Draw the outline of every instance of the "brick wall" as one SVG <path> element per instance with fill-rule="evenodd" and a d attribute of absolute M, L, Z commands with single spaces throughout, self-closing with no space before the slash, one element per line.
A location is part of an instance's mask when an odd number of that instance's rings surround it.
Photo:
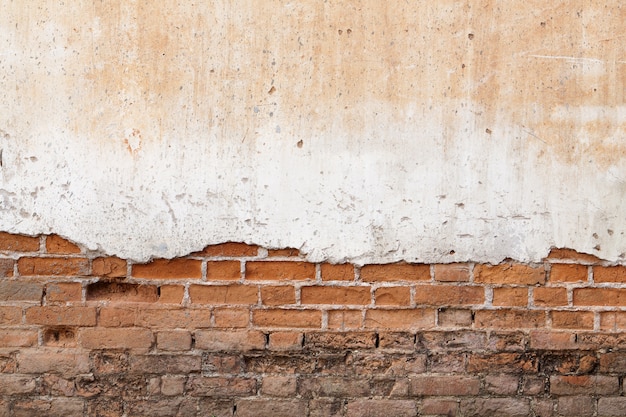
<path fill-rule="evenodd" d="M 586 416 L 620 416 L 626 414 L 623 380 L 626 370 L 626 267 L 608 265 L 593 257 L 564 249 L 554 250 L 542 264 L 528 265 L 506 262 L 499 265 L 467 264 L 436 265 L 400 264 L 354 266 L 307 263 L 295 249 L 272 250 L 236 243 L 212 246 L 183 258 L 140 264 L 92 253 L 56 235 L 29 237 L 0 233 L 0 416 L 346 416 Z"/>

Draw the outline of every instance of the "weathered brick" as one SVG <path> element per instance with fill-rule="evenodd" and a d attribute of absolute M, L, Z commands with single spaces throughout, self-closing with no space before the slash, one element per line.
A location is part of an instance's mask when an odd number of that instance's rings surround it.
<path fill-rule="evenodd" d="M 428 376 L 416 376 L 410 379 L 410 395 L 425 396 L 457 396 L 478 395 L 480 388 L 480 379 L 472 377 L 456 375 L 452 376 L 446 375 L 430 375 Z"/>
<path fill-rule="evenodd" d="M 261 300 L 262 304 L 270 306 L 277 306 L 295 304 L 296 302 L 295 287 L 288 285 L 282 285 L 280 286 L 265 286 L 261 287 Z"/>
<path fill-rule="evenodd" d="M 212 245 L 205 247 L 199 254 L 211 257 L 250 257 L 257 256 L 258 252 L 258 246 L 254 245 L 249 245 L 244 243 L 234 242 L 221 243 L 223 244 Z"/>
<path fill-rule="evenodd" d="M 186 351 L 191 349 L 192 341 L 191 332 L 184 330 L 164 330 L 156 334 L 157 349 L 167 351 Z"/>
<path fill-rule="evenodd" d="M 412 417 L 418 415 L 417 412 L 416 402 L 409 400 L 387 400 L 383 399 L 379 400 L 369 399 L 356 399 L 358 400 L 349 401 L 346 410 L 346 417 L 385 417 L 389 416 L 404 417 Z"/>
<path fill-rule="evenodd" d="M 288 400 L 264 399 L 241 399 L 237 401 L 237 417 L 253 417 L 264 416 L 281 417 L 306 416 L 306 402 L 298 399 Z"/>
<path fill-rule="evenodd" d="M 179 285 L 163 285 L 158 288 L 158 302 L 166 304 L 181 304 L 183 300 L 185 290 L 183 286 Z"/>
<path fill-rule="evenodd" d="M 127 277 L 127 263 L 125 260 L 115 257 L 100 257 L 92 260 L 92 275 L 98 277 L 116 278 Z"/>
<path fill-rule="evenodd" d="M 309 400 L 309 417 L 344 417 L 344 401 L 341 399 L 337 399 L 322 398 L 318 399 L 313 399 Z"/>
<path fill-rule="evenodd" d="M 474 269 L 474 282 L 479 283 L 504 284 L 534 285 L 545 283 L 546 274 L 543 266 L 535 267 L 521 264 L 507 263 L 503 263 L 498 265 L 488 265 L 484 264 L 476 265 Z"/>
<path fill-rule="evenodd" d="M 13 276 L 14 266 L 14 260 L 12 259 L 4 259 L 0 258 L 0 278 L 8 278 Z"/>
<path fill-rule="evenodd" d="M 79 330 L 79 340 L 82 347 L 88 349 L 147 349 L 151 347 L 153 342 L 153 337 L 152 332 L 146 329 L 138 328 L 83 328 Z"/>
<path fill-rule="evenodd" d="M 481 354 L 469 354 L 467 362 L 467 371 L 473 373 L 483 373 L 496 371 L 499 372 L 509 372 L 513 373 L 526 372 L 538 372 L 538 363 L 537 358 L 532 355 L 524 353 L 519 353 L 497 352 L 499 353 Z"/>
<path fill-rule="evenodd" d="M 588 277 L 588 266 L 584 265 L 574 264 L 552 264 L 550 270 L 549 281 L 553 283 L 568 282 L 586 282 Z"/>
<path fill-rule="evenodd" d="M 202 278 L 201 261 L 192 259 L 156 259 L 151 262 L 146 264 L 134 264 L 132 267 L 132 276 L 136 278 L 157 279 L 198 279 Z"/>
<path fill-rule="evenodd" d="M 207 397 L 225 397 L 248 396 L 256 395 L 257 389 L 257 382 L 254 378 L 232 377 L 206 377 L 193 375 L 188 378 L 186 388 L 186 392 L 192 396 Z"/>
<path fill-rule="evenodd" d="M 4 395 L 8 396 L 13 395 L 28 394 L 34 392 L 36 388 L 36 380 L 31 376 L 0 374 L 0 395 Z"/>
<path fill-rule="evenodd" d="M 502 310 L 479 310 L 475 312 L 475 326 L 479 328 L 539 328 L 545 326 L 545 314 L 543 311 L 515 310 Z"/>
<path fill-rule="evenodd" d="M 567 306 L 568 304 L 567 290 L 564 288 L 554 288 L 538 287 L 533 289 L 533 297 L 535 306 Z"/>
<path fill-rule="evenodd" d="M 375 290 L 375 304 L 383 306 L 409 306 L 411 302 L 410 287 L 401 286 L 395 287 L 381 287 Z"/>
<path fill-rule="evenodd" d="M 321 311 L 311 310 L 267 309 L 269 310 L 253 310 L 253 324 L 257 326 L 266 327 L 295 328 L 321 328 Z"/>
<path fill-rule="evenodd" d="M 59 352 L 48 349 L 39 349 L 34 351 L 30 350 L 22 350 L 18 355 L 18 368 L 20 373 L 29 374 L 55 373 L 64 376 L 74 376 L 81 373 L 85 373 L 89 372 L 90 368 L 89 358 L 87 354 L 69 353 Z"/>
<path fill-rule="evenodd" d="M 415 330 L 428 329 L 434 327 L 435 323 L 435 309 L 421 309 L 386 310 L 378 310 L 372 309 L 367 311 L 365 319 L 365 328 L 372 329 L 403 330 Z"/>
<path fill-rule="evenodd" d="M 417 305 L 432 305 L 436 306 L 453 305 L 478 305 L 484 303 L 484 287 L 478 286 L 432 285 L 416 285 L 414 300 Z"/>
<path fill-rule="evenodd" d="M 46 286 L 46 301 L 51 303 L 58 302 L 82 301 L 82 284 L 78 282 L 60 282 L 58 283 L 48 283 Z"/>
<path fill-rule="evenodd" d="M 129 373 L 133 373 L 141 375 L 150 374 L 155 374 L 159 375 L 166 374 L 187 374 L 199 372 L 202 366 L 202 359 L 200 355 L 162 354 L 157 355 L 151 354 L 146 355 L 129 355 Z"/>
<path fill-rule="evenodd" d="M 294 376 L 265 376 L 262 381 L 261 388 L 261 395 L 264 395 L 276 397 L 294 397 L 297 389 L 297 378 Z"/>
<path fill-rule="evenodd" d="M 234 284 L 232 285 L 191 285 L 189 288 L 189 294 L 192 303 L 203 304 L 258 304 L 258 286 Z"/>
<path fill-rule="evenodd" d="M 424 398 L 420 410 L 421 415 L 437 415 L 454 416 L 458 415 L 458 401 L 451 399 L 429 398 Z"/>
<path fill-rule="evenodd" d="M 517 375 L 503 374 L 497 375 L 489 375 L 485 376 L 485 389 L 489 394 L 505 396 L 514 396 L 517 394 L 519 382 L 519 378 Z"/>
<path fill-rule="evenodd" d="M 412 333 L 404 332 L 382 332 L 378 334 L 379 336 L 379 348 L 383 349 L 404 350 L 411 351 L 415 349 L 415 337 Z"/>
<path fill-rule="evenodd" d="M 22 281 L 0 281 L 0 301 L 35 301 L 40 302 L 43 295 L 43 285 L 39 283 L 26 282 Z"/>
<path fill-rule="evenodd" d="M 599 362 L 600 368 L 599 368 L 601 373 L 626 373 L 626 352 L 619 351 L 621 352 L 612 352 L 604 353 L 600 354 Z"/>
<path fill-rule="evenodd" d="M 397 264 L 376 265 L 376 264 L 363 266 L 360 271 L 360 277 L 363 282 L 380 282 L 403 281 L 415 282 L 416 281 L 426 281 L 430 280 L 430 265 L 420 264 L 397 263 Z"/>
<path fill-rule="evenodd" d="M 433 352 L 428 355 L 428 371 L 434 373 L 465 373 L 467 354 L 465 353 L 434 352 Z"/>
<path fill-rule="evenodd" d="M 366 397 L 370 395 L 370 386 L 367 379 L 330 376 L 323 376 L 319 377 L 301 377 L 298 384 L 298 394 L 305 398 L 318 397 L 316 396 L 337 398 L 340 397 Z"/>
<path fill-rule="evenodd" d="M 75 347 L 77 343 L 76 338 L 76 332 L 74 328 L 68 327 L 54 326 L 56 327 L 49 327 L 44 329 L 43 334 L 43 341 L 45 346 L 58 347 Z"/>
<path fill-rule="evenodd" d="M 237 261 L 208 261 L 207 264 L 207 281 L 215 281 L 222 280 L 233 281 L 241 279 L 242 276 L 241 271 L 241 262 Z"/>
<path fill-rule="evenodd" d="M 40 241 L 39 237 L 34 237 L 12 234 L 4 232 L 0 232 L 0 251 L 19 252 L 35 252 L 39 251 L 40 245 Z"/>
<path fill-rule="evenodd" d="M 551 311 L 552 321 L 552 328 L 571 329 L 594 329 L 594 312 L 570 311 Z"/>
<path fill-rule="evenodd" d="M 248 327 L 250 320 L 250 312 L 248 309 L 240 308 L 216 308 L 213 313 L 214 317 L 214 323 L 215 327 L 224 328 L 239 328 Z"/>
<path fill-rule="evenodd" d="M 184 392 L 184 388 L 186 381 L 186 376 L 172 375 L 163 375 L 161 378 L 161 394 L 168 396 L 181 396 Z"/>
<path fill-rule="evenodd" d="M 15 306 L 0 306 L 0 326 L 13 325 L 21 323 L 22 319 L 22 308 Z"/>
<path fill-rule="evenodd" d="M 526 417 L 531 415 L 530 408 L 530 403 L 528 399 L 514 398 L 475 398 L 471 399 L 463 399 L 460 404 L 461 415 L 466 416 L 487 416 L 510 417 Z"/>
<path fill-rule="evenodd" d="M 38 340 L 38 334 L 36 330 L 3 329 L 0 333 L 0 347 L 24 347 L 33 346 L 37 344 Z"/>
<path fill-rule="evenodd" d="M 129 283 L 122 283 L 101 281 L 90 284 L 86 287 L 86 299 L 89 301 L 102 301 L 125 302 L 156 302 L 158 298 L 158 288 L 153 285 L 145 285 Z"/>
<path fill-rule="evenodd" d="M 80 253 L 81 251 L 80 247 L 66 239 L 62 238 L 61 236 L 55 235 L 50 235 L 46 237 L 45 246 L 46 252 L 54 254 L 71 254 Z"/>
<path fill-rule="evenodd" d="M 581 253 L 571 249 L 563 248 L 553 248 L 550 252 L 548 258 L 550 260 L 562 260 L 575 261 L 576 263 L 587 264 L 594 264 L 599 262 L 602 260 L 591 254 Z"/>
<path fill-rule="evenodd" d="M 515 287 L 511 288 L 507 287 L 501 288 L 493 288 L 493 300 L 492 304 L 495 306 L 528 306 L 528 288 L 524 287 Z"/>
<path fill-rule="evenodd" d="M 77 306 L 67 307 L 45 306 L 28 308 L 26 311 L 26 323 L 55 326 L 96 326 L 96 310 L 92 307 L 79 307 Z"/>
<path fill-rule="evenodd" d="M 50 400 L 44 399 L 28 399 L 16 401 L 13 406 L 13 417 L 29 417 L 37 415 L 43 415 L 47 417 L 56 417 L 79 416 L 83 414 L 84 404 L 84 400 L 79 398 L 55 398 Z"/>
<path fill-rule="evenodd" d="M 355 287 L 351 286 L 349 287 L 343 286 L 339 287 L 319 286 L 305 286 L 301 288 L 301 304 L 319 304 L 342 305 L 367 305 L 371 303 L 371 292 L 370 287 Z"/>
<path fill-rule="evenodd" d="M 211 351 L 216 351 L 235 352 L 257 350 L 264 350 L 266 342 L 265 335 L 259 331 L 243 330 L 231 331 L 209 330 L 200 330 L 195 332 L 196 348 Z"/>
<path fill-rule="evenodd" d="M 333 349 L 337 350 L 354 349 L 370 349 L 375 348 L 376 342 L 376 334 L 372 332 L 310 332 L 306 334 L 305 341 L 305 347 L 315 349 Z"/>
<path fill-rule="evenodd" d="M 468 282 L 470 279 L 470 270 L 471 268 L 469 264 L 461 263 L 454 263 L 450 264 L 436 264 L 434 267 L 434 277 L 436 281 L 445 282 Z"/>
<path fill-rule="evenodd" d="M 576 397 L 558 397 L 557 409 L 559 414 L 567 416 L 590 416 L 594 415 L 594 406 L 595 400 L 589 396 L 580 396 Z"/>
<path fill-rule="evenodd" d="M 438 311 L 438 319 L 437 324 L 441 327 L 466 327 L 471 326 L 473 319 L 471 310 L 460 309 L 450 308 L 440 308 Z"/>
<path fill-rule="evenodd" d="M 297 257 L 301 256 L 300 250 L 296 248 L 284 248 L 280 249 L 269 249 L 268 252 L 268 257 Z"/>
<path fill-rule="evenodd" d="M 98 326 L 111 327 L 131 327 L 135 326 L 153 328 L 199 328 L 210 327 L 211 314 L 209 310 L 203 309 L 187 309 L 178 307 L 172 308 L 162 308 L 160 305 L 159 308 L 101 308 Z"/>
<path fill-rule="evenodd" d="M 269 344 L 268 349 L 276 351 L 294 351 L 301 350 L 303 346 L 303 340 L 304 334 L 299 332 L 272 332 L 269 336 Z"/>
<path fill-rule="evenodd" d="M 331 310 L 327 312 L 328 316 L 328 329 L 335 330 L 350 330 L 361 329 L 363 325 L 363 312 L 360 310 Z"/>
<path fill-rule="evenodd" d="M 623 417 L 625 413 L 626 407 L 626 397 L 609 397 L 603 396 L 599 398 L 597 408 L 598 416 L 607 417 Z"/>
<path fill-rule="evenodd" d="M 422 332 L 418 333 L 417 343 L 419 348 L 429 351 L 448 350 L 465 350 L 472 351 L 484 349 L 487 342 L 487 335 L 485 332 L 473 331 L 431 331 L 427 332 Z"/>
<path fill-rule="evenodd" d="M 574 306 L 626 306 L 626 288 L 574 288 L 573 301 Z"/>
<path fill-rule="evenodd" d="M 576 335 L 572 333 L 560 332 L 553 332 L 541 330 L 539 331 L 534 331 L 530 332 L 530 348 L 538 350 L 547 350 L 552 349 L 565 350 L 578 349 L 579 347 L 576 341 Z"/>
<path fill-rule="evenodd" d="M 597 395 L 601 395 L 605 396 L 619 393 L 619 381 L 617 377 L 598 375 L 580 375 L 572 376 L 552 375 L 550 378 L 550 393 L 554 395 L 564 396 Z"/>
<path fill-rule="evenodd" d="M 74 258 L 62 257 L 46 258 L 25 257 L 18 259 L 18 270 L 20 275 L 25 276 L 76 276 L 89 275 L 89 263 L 88 259 L 82 258 Z"/>
<path fill-rule="evenodd" d="M 321 266 L 321 277 L 323 281 L 355 281 L 355 270 L 353 264 L 336 264 L 323 263 Z"/>
<path fill-rule="evenodd" d="M 277 261 L 261 261 L 257 262 L 246 262 L 245 280 L 288 280 L 292 281 L 309 280 L 315 279 L 315 264 L 311 263 L 303 262 Z"/>
<path fill-rule="evenodd" d="M 490 331 L 486 347 L 486 349 L 497 352 L 525 351 L 527 342 L 527 337 L 524 332 L 514 331 Z"/>

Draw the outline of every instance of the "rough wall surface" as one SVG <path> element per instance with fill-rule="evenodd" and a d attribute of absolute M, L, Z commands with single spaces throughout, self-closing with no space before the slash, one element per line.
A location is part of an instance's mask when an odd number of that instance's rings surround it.
<path fill-rule="evenodd" d="M 623 416 L 626 408 L 623 381 L 626 370 L 626 269 L 570 250 L 554 250 L 545 261 L 535 264 L 503 263 L 496 265 L 476 263 L 367 265 L 308 263 L 295 249 L 271 250 L 239 243 L 216 245 L 182 258 L 141 263 L 100 256 L 55 235 L 32 237 L 0 233 L 0 416 L 145 416 L 288 417 L 537 416 Z"/>
<path fill-rule="evenodd" d="M 0 29 L 0 230 L 26 234 L 57 233 L 104 253 L 145 261 L 152 257 L 183 256 L 212 242 L 243 241 L 269 247 L 298 247 L 311 262 L 348 260 L 360 264 L 401 260 L 425 263 L 463 261 L 498 263 L 505 258 L 540 262 L 552 247 L 568 247 L 612 261 L 623 261 L 626 221 L 619 210 L 625 196 L 626 82 L 626 8 L 621 0 L 589 1 L 399 1 L 239 0 L 200 2 L 103 1 L 3 1 Z"/>

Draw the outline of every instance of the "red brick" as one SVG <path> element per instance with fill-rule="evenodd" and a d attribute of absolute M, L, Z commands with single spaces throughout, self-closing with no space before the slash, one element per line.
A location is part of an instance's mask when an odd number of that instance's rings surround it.
<path fill-rule="evenodd" d="M 458 309 L 450 308 L 443 308 L 438 310 L 438 325 L 442 327 L 467 327 L 471 326 L 472 322 L 472 314 L 471 310 Z"/>
<path fill-rule="evenodd" d="M 73 376 L 83 373 L 88 373 L 90 369 L 89 357 L 88 354 L 83 354 L 60 352 L 49 349 L 39 349 L 34 351 L 28 350 L 23 350 L 19 353 L 18 358 L 19 372 L 29 374 L 55 373 L 67 376 Z"/>
<path fill-rule="evenodd" d="M 43 294 L 43 285 L 39 283 L 19 281 L 0 281 L 0 301 L 7 301 L 11 302 L 20 301 L 28 301 L 41 302 Z"/>
<path fill-rule="evenodd" d="M 241 271 L 241 262 L 237 261 L 208 261 L 207 264 L 207 281 L 218 281 L 222 280 L 231 281 L 235 281 L 241 279 L 242 276 Z"/>
<path fill-rule="evenodd" d="M 214 311 L 214 317 L 215 327 L 224 328 L 237 328 L 248 327 L 250 320 L 250 312 L 248 309 L 226 308 L 216 308 Z"/>
<path fill-rule="evenodd" d="M 572 264 L 552 264 L 550 271 L 550 282 L 586 282 L 588 277 L 588 267 L 584 265 Z"/>
<path fill-rule="evenodd" d="M 454 376 L 438 375 L 432 376 L 416 376 L 411 379 L 410 384 L 410 395 L 423 396 L 455 396 L 478 395 L 480 388 L 480 381 L 478 378 L 455 375 Z"/>
<path fill-rule="evenodd" d="M 92 275 L 98 277 L 118 278 L 127 276 L 127 263 L 125 260 L 115 257 L 101 257 L 93 260 L 92 263 Z"/>
<path fill-rule="evenodd" d="M 163 285 L 159 287 L 158 294 L 159 294 L 158 303 L 171 304 L 181 304 L 183 300 L 184 294 L 184 287 L 177 285 Z"/>
<path fill-rule="evenodd" d="M 268 348 L 272 350 L 279 351 L 284 351 L 301 350 L 303 346 L 303 333 L 297 332 L 272 332 L 269 336 L 269 344 Z"/>
<path fill-rule="evenodd" d="M 80 253 L 81 249 L 75 244 L 57 235 L 50 235 L 46 237 L 46 241 L 45 245 L 47 253 L 60 254 L 71 254 Z"/>
<path fill-rule="evenodd" d="M 4 232 L 0 232 L 0 251 L 19 252 L 35 252 L 39 251 L 40 247 L 40 241 L 39 237 L 32 237 L 12 234 Z"/>
<path fill-rule="evenodd" d="M 541 311 L 515 310 L 506 310 L 479 310 L 475 312 L 475 326 L 478 328 L 501 328 L 505 329 L 518 328 L 536 328 L 545 326 L 545 313 Z"/>
<path fill-rule="evenodd" d="M 593 279 L 595 283 L 626 283 L 626 267 L 622 266 L 613 266 L 609 267 L 593 266 Z"/>
<path fill-rule="evenodd" d="M 470 279 L 470 265 L 463 263 L 455 263 L 451 264 L 436 264 L 434 267 L 434 277 L 436 281 L 445 282 L 468 282 Z"/>
<path fill-rule="evenodd" d="M 626 289 L 606 288 L 575 288 L 573 296 L 573 304 L 576 306 L 626 306 Z"/>
<path fill-rule="evenodd" d="M 381 287 L 375 290 L 375 305 L 398 306 L 409 306 L 411 302 L 410 289 L 409 287 Z"/>
<path fill-rule="evenodd" d="M 214 330 L 200 330 L 195 332 L 196 348 L 199 349 L 213 351 L 238 352 L 254 350 L 264 350 L 266 341 L 265 336 L 262 332 L 258 331 L 243 330 L 235 331 L 230 330 L 226 331 Z"/>
<path fill-rule="evenodd" d="M 156 259 L 151 262 L 146 264 L 136 264 L 132 266 L 132 276 L 136 278 L 161 279 L 197 279 L 202 278 L 201 261 L 192 259 Z"/>
<path fill-rule="evenodd" d="M 191 349 L 192 341 L 191 332 L 184 330 L 169 330 L 165 331 L 162 331 L 156 334 L 157 349 L 166 351 L 187 351 Z"/>
<path fill-rule="evenodd" d="M 14 260 L 10 259 L 0 259 L 0 278 L 8 278 L 13 276 L 14 266 Z"/>
<path fill-rule="evenodd" d="M 571 249 L 563 248 L 555 248 L 550 251 L 548 258 L 550 260 L 561 260 L 576 261 L 577 263 L 594 264 L 600 262 L 601 260 L 595 256 L 590 254 L 582 253 L 576 251 Z"/>
<path fill-rule="evenodd" d="M 33 330 L 3 329 L 0 333 L 0 347 L 24 347 L 33 346 L 37 345 L 38 341 L 38 335 L 37 331 Z"/>
<path fill-rule="evenodd" d="M 269 249 L 268 252 L 268 256 L 271 257 L 299 257 L 300 253 L 299 249 L 293 248 L 285 248 L 283 249 Z"/>
<path fill-rule="evenodd" d="M 207 286 L 205 285 L 190 285 L 189 292 L 191 302 L 197 304 L 258 304 L 258 288 L 255 286 L 234 284 L 234 285 Z"/>
<path fill-rule="evenodd" d="M 79 330 L 79 339 L 82 347 L 88 349 L 147 349 L 151 347 L 153 342 L 153 337 L 152 332 L 146 329 L 138 328 L 101 328 L 83 328 Z"/>
<path fill-rule="evenodd" d="M 524 287 L 514 287 L 512 288 L 506 287 L 502 288 L 493 288 L 493 300 L 492 304 L 495 306 L 528 306 L 528 288 Z"/>
<path fill-rule="evenodd" d="M 550 393 L 554 395 L 600 395 L 605 396 L 619 393 L 619 381 L 617 377 L 598 375 L 582 375 L 570 376 L 554 375 L 550 377 Z"/>
<path fill-rule="evenodd" d="M 363 325 L 363 312 L 360 310 L 331 310 L 327 312 L 328 316 L 328 328 L 332 330 L 351 330 L 360 329 Z"/>
<path fill-rule="evenodd" d="M 321 277 L 323 281 L 355 281 L 355 272 L 353 264 L 333 264 L 325 263 L 321 265 Z"/>
<path fill-rule="evenodd" d="M 32 258 L 27 257 L 18 259 L 18 270 L 20 275 L 27 276 L 72 276 L 89 275 L 89 260 L 82 258 L 64 258 L 60 257 L 52 258 Z"/>
<path fill-rule="evenodd" d="M 86 299 L 89 301 L 101 301 L 124 302 L 156 302 L 158 298 L 158 290 L 156 286 L 152 285 L 145 285 L 129 283 L 105 282 L 102 281 L 89 284 L 86 289 Z"/>
<path fill-rule="evenodd" d="M 48 325 L 57 326 L 63 325 L 84 326 L 96 326 L 96 310 L 92 307 L 64 307 L 42 306 L 40 307 L 31 307 L 26 310 L 26 322 L 32 324 Z"/>
<path fill-rule="evenodd" d="M 378 265 L 376 264 L 363 266 L 360 271 L 360 277 L 363 282 L 379 282 L 402 281 L 407 281 L 411 282 L 420 281 L 426 281 L 430 280 L 430 265 L 420 264 L 396 263 L 398 264 L 390 264 Z"/>
<path fill-rule="evenodd" d="M 47 284 L 46 291 L 46 302 L 59 302 L 82 301 L 82 284 L 77 282 L 67 282 L 65 283 L 51 283 Z"/>
<path fill-rule="evenodd" d="M 318 304 L 341 305 L 369 305 L 371 302 L 371 296 L 370 287 L 348 287 L 306 286 L 301 288 L 301 304 Z"/>
<path fill-rule="evenodd" d="M 567 290 L 564 288 L 555 288 L 537 287 L 533 289 L 534 306 L 567 306 L 568 304 Z"/>
<path fill-rule="evenodd" d="M 392 400 L 384 399 L 356 399 L 348 402 L 347 407 L 347 417 L 380 417 L 385 416 L 412 417 L 417 415 L 416 402 L 409 400 L 402 400 L 396 399 Z"/>
<path fill-rule="evenodd" d="M 477 283 L 505 284 L 533 285 L 545 283 L 546 274 L 543 266 L 539 267 L 532 267 L 527 265 L 510 263 L 505 263 L 497 265 L 483 265 L 485 264 L 476 265 L 474 269 L 474 281 Z"/>
<path fill-rule="evenodd" d="M 566 311 L 552 311 L 552 328 L 571 329 L 588 329 L 592 330 L 594 327 L 594 312 Z"/>
<path fill-rule="evenodd" d="M 237 417 L 255 417 L 264 416 L 281 417 L 306 416 L 306 401 L 296 399 L 288 400 L 266 399 L 242 399 L 237 401 Z"/>
<path fill-rule="evenodd" d="M 321 311 L 313 310 L 297 310 L 269 309 L 267 310 L 257 310 L 253 311 L 253 323 L 255 326 L 266 327 L 289 328 L 321 328 Z"/>
<path fill-rule="evenodd" d="M 0 306 L 0 326 L 4 326 L 11 325 L 20 324 L 22 320 L 22 307 L 4 306 Z"/>
<path fill-rule="evenodd" d="M 246 262 L 246 270 L 245 274 L 247 280 L 311 280 L 315 279 L 315 264 L 304 262 L 276 261 L 267 261 L 263 262 Z"/>
<path fill-rule="evenodd" d="M 452 305 L 476 305 L 484 303 L 484 288 L 479 286 L 432 285 L 418 285 L 416 287 L 414 300 L 417 305 L 433 305 L 437 306 Z"/>
<path fill-rule="evenodd" d="M 228 242 L 223 244 L 211 245 L 206 247 L 199 253 L 211 257 L 248 257 L 257 256 L 258 252 L 258 246 L 235 242 Z"/>
<path fill-rule="evenodd" d="M 276 397 L 293 397 L 296 395 L 297 383 L 297 378 L 294 376 L 265 376 L 262 381 L 261 390 L 261 394 L 265 396 Z"/>
<path fill-rule="evenodd" d="M 418 309 L 384 310 L 379 310 L 371 309 L 366 312 L 365 323 L 365 328 L 370 329 L 408 330 L 416 330 L 432 328 L 435 324 L 435 309 Z"/>
<path fill-rule="evenodd" d="M 265 286 L 261 287 L 261 300 L 262 304 L 270 306 L 277 306 L 294 304 L 296 303 L 295 290 L 294 286 Z"/>

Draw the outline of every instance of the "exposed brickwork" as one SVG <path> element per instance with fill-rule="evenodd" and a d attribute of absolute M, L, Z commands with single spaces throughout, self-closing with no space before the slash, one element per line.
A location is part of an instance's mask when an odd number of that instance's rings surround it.
<path fill-rule="evenodd" d="M 0 232 L 0 416 L 268 416 L 345 417 L 388 416 L 623 416 L 626 405 L 623 384 L 626 366 L 626 268 L 565 249 L 554 250 L 543 264 L 436 264 L 342 265 L 308 263 L 297 249 L 269 250 L 237 242 L 214 245 L 185 257 L 142 264 L 90 252 L 58 236 L 25 237 Z"/>

